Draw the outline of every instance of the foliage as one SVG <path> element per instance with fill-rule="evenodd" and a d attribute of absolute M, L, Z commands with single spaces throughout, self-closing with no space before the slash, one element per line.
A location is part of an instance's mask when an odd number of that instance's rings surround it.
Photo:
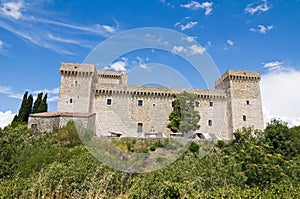
<path fill-rule="evenodd" d="M 300 165 L 299 142 L 300 127 L 288 128 L 284 122 L 274 120 L 267 127 L 265 131 L 256 131 L 251 128 L 244 128 L 234 133 L 235 139 L 228 142 L 220 142 L 205 156 L 196 155 L 192 151 L 196 152 L 199 145 L 195 143 L 183 155 L 170 165 L 158 170 L 147 173 L 131 174 L 114 170 L 97 161 L 79 142 L 80 140 L 75 135 L 74 123 L 70 123 L 66 126 L 51 133 L 34 132 L 23 124 L 15 126 L 9 126 L 0 131 L 0 198 L 298 198 L 300 190 Z M 172 139 L 146 139 L 142 140 L 127 138 L 113 141 L 114 145 L 125 150 L 141 151 L 145 149 L 151 154 L 149 150 L 153 145 L 158 151 L 160 147 L 171 147 L 177 143 Z M 157 157 L 156 161 L 163 163 L 166 157 Z M 201 147 L 205 146 L 204 142 Z"/>
<path fill-rule="evenodd" d="M 38 94 L 33 106 L 32 111 L 33 115 L 35 113 L 38 113 L 38 109 L 42 101 L 43 92 L 42 92 L 38 93 Z"/>
<path fill-rule="evenodd" d="M 199 144 L 198 144 L 193 141 L 194 142 L 190 142 L 192 143 L 190 144 L 188 149 L 192 152 L 194 153 L 199 152 L 199 148 L 200 148 Z"/>
<path fill-rule="evenodd" d="M 175 100 L 172 102 L 173 110 L 170 114 L 169 117 L 170 124 L 169 122 L 168 127 L 173 132 L 181 132 L 185 133 L 199 129 L 200 126 L 198 124 L 200 117 L 199 112 L 195 110 L 195 105 L 198 104 L 198 98 L 196 94 L 185 92 L 181 93 L 175 95 Z"/>
<path fill-rule="evenodd" d="M 47 94 L 46 93 L 44 97 L 43 98 L 43 99 L 40 104 L 37 110 L 37 113 L 47 112 L 48 111 L 47 98 Z"/>
<path fill-rule="evenodd" d="M 47 112 L 48 107 L 47 102 L 47 94 L 45 95 L 43 99 L 42 98 L 43 93 L 42 92 L 38 94 L 37 98 L 33 105 L 33 97 L 31 93 L 28 97 L 28 91 L 26 91 L 23 96 L 23 100 L 22 101 L 21 106 L 17 115 L 16 114 L 12 122 L 13 126 L 17 126 L 19 122 L 20 123 L 27 123 L 30 114 L 33 113 Z"/>
<path fill-rule="evenodd" d="M 30 113 L 31 113 L 31 109 L 33 101 L 33 99 L 32 95 L 29 95 L 28 97 L 28 92 L 27 90 L 23 96 L 23 99 L 21 105 L 21 106 L 18 113 L 14 118 L 12 123 L 17 123 L 28 122 L 28 118 Z"/>

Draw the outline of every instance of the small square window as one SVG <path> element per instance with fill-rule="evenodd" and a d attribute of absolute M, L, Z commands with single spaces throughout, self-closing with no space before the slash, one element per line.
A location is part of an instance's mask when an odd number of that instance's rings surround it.
<path fill-rule="evenodd" d="M 111 105 L 112 103 L 112 99 L 107 99 L 107 105 Z"/>
<path fill-rule="evenodd" d="M 211 108 L 213 106 L 213 102 L 211 100 L 209 104 L 210 106 Z"/>
<path fill-rule="evenodd" d="M 247 100 L 246 103 L 248 106 L 250 104 L 249 100 Z"/>
<path fill-rule="evenodd" d="M 143 100 L 138 100 L 138 106 L 143 106 Z"/>
<path fill-rule="evenodd" d="M 212 120 L 208 120 L 208 126 L 212 126 Z"/>

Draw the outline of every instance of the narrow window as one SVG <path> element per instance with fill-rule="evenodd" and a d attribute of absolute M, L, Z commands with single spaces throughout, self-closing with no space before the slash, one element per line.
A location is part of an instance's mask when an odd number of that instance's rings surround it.
<path fill-rule="evenodd" d="M 138 106 L 143 106 L 143 100 L 138 100 Z"/>
<path fill-rule="evenodd" d="M 77 79 L 75 82 L 75 85 L 77 85 Z"/>
<path fill-rule="evenodd" d="M 208 120 L 208 126 L 212 126 L 212 120 Z"/>
<path fill-rule="evenodd" d="M 111 105 L 112 103 L 112 99 L 108 98 L 110 99 L 107 99 L 107 105 Z"/>
<path fill-rule="evenodd" d="M 209 104 L 210 106 L 211 108 L 213 106 L 213 102 L 211 100 Z"/>
<path fill-rule="evenodd" d="M 248 101 L 247 99 L 246 104 L 249 105 L 249 100 Z"/>
<path fill-rule="evenodd" d="M 246 121 L 246 117 L 247 116 L 243 115 L 243 121 Z"/>
<path fill-rule="evenodd" d="M 71 103 L 73 103 L 73 99 L 72 98 L 68 101 Z"/>
<path fill-rule="evenodd" d="M 143 123 L 138 123 L 138 128 L 137 129 L 138 133 L 144 132 L 143 131 Z"/>

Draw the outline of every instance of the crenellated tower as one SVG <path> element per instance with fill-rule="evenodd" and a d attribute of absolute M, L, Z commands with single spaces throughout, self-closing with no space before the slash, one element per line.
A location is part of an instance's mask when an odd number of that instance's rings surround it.
<path fill-rule="evenodd" d="M 235 70 L 227 70 L 216 82 L 214 87 L 218 90 L 224 90 L 226 94 L 227 98 L 227 118 L 228 128 L 229 132 L 234 132 L 238 129 L 240 129 L 243 127 L 252 126 L 256 129 L 263 129 L 263 119 L 262 106 L 259 81 L 260 83 L 260 73 L 258 72 L 245 71 Z"/>
<path fill-rule="evenodd" d="M 92 112 L 93 88 L 95 82 L 97 81 L 96 76 L 97 73 L 93 64 L 87 64 L 61 63 L 60 68 L 61 81 L 60 85 L 58 102 L 57 111 L 60 112 L 75 112 L 88 113 Z"/>

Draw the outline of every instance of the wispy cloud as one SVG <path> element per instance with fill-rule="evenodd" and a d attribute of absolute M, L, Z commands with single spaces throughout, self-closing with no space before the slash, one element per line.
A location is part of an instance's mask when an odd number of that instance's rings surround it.
<path fill-rule="evenodd" d="M 119 25 L 117 22 L 112 26 L 105 24 L 77 25 L 79 24 L 69 23 L 56 17 L 55 18 L 56 20 L 50 19 L 55 17 L 44 13 L 44 11 L 38 11 L 38 4 L 30 3 L 24 4 L 22 0 L 17 2 L 0 3 L 1 8 L 0 11 L 0 27 L 12 33 L 17 37 L 41 47 L 49 49 L 61 54 L 65 54 L 76 55 L 73 51 L 75 45 L 76 46 L 82 48 L 91 48 L 98 43 L 97 37 L 108 37 L 116 33 L 119 29 Z M 88 34 L 95 38 L 94 41 L 90 39 L 86 39 Z"/>
<path fill-rule="evenodd" d="M 171 4 L 172 3 L 165 1 L 167 0 L 158 0 L 159 2 L 169 7 L 174 8 L 175 6 Z"/>
<path fill-rule="evenodd" d="M 184 30 L 192 28 L 198 24 L 199 23 L 195 21 L 191 21 L 189 22 L 188 22 L 184 25 L 183 25 L 179 22 L 176 23 L 175 26 L 179 26 L 182 31 L 184 31 Z"/>
<path fill-rule="evenodd" d="M 142 68 L 143 69 L 150 71 L 151 71 L 150 67 L 145 63 L 145 60 L 138 56 L 136 57 L 138 61 L 138 66 Z M 148 60 L 149 62 L 149 59 Z"/>
<path fill-rule="evenodd" d="M 248 4 L 244 10 L 247 13 L 251 13 L 249 14 L 253 15 L 257 13 L 258 14 L 263 12 L 267 12 L 271 8 L 268 4 L 267 0 L 261 0 L 263 1 L 259 3 L 261 4 Z"/>
<path fill-rule="evenodd" d="M 1 40 L 0 41 L 0 55 L 6 55 L 7 54 L 6 51 L 4 42 Z"/>
<path fill-rule="evenodd" d="M 38 93 L 43 92 L 45 94 L 47 93 L 48 95 L 48 99 L 46 99 L 50 102 L 52 101 L 56 101 L 58 97 L 59 89 L 60 88 L 55 88 L 53 89 L 47 89 L 35 90 L 27 89 L 29 93 L 33 95 L 34 99 L 35 99 Z M 5 96 L 10 98 L 19 99 L 21 100 L 23 97 L 23 93 L 19 93 L 14 91 L 11 87 L 5 86 L 1 86 L 0 84 L 0 94 L 6 95 Z"/>
<path fill-rule="evenodd" d="M 275 61 L 270 61 L 272 62 L 262 63 L 263 64 L 263 68 L 265 68 L 269 70 L 276 70 L 281 69 L 285 66 L 283 66 L 284 63 L 283 62 Z"/>
<path fill-rule="evenodd" d="M 189 42 L 194 42 L 197 37 L 195 36 L 186 36 L 188 37 L 183 37 L 180 39 L 188 41 Z"/>
<path fill-rule="evenodd" d="M 250 31 L 257 32 L 258 32 L 262 34 L 264 34 L 273 29 L 273 25 L 263 26 L 265 25 L 258 25 L 258 27 L 256 28 L 250 28 Z"/>
<path fill-rule="evenodd" d="M 205 11 L 205 15 L 209 15 L 213 12 L 212 11 L 213 2 L 204 2 L 200 4 L 199 2 L 195 1 L 191 0 L 193 1 L 188 2 L 190 3 L 184 4 L 179 5 L 184 8 L 190 9 L 191 10 L 195 10 L 204 9 Z"/>
<path fill-rule="evenodd" d="M 226 41 L 229 46 L 233 46 L 234 44 L 234 42 L 233 41 L 228 39 L 227 41 Z"/>

